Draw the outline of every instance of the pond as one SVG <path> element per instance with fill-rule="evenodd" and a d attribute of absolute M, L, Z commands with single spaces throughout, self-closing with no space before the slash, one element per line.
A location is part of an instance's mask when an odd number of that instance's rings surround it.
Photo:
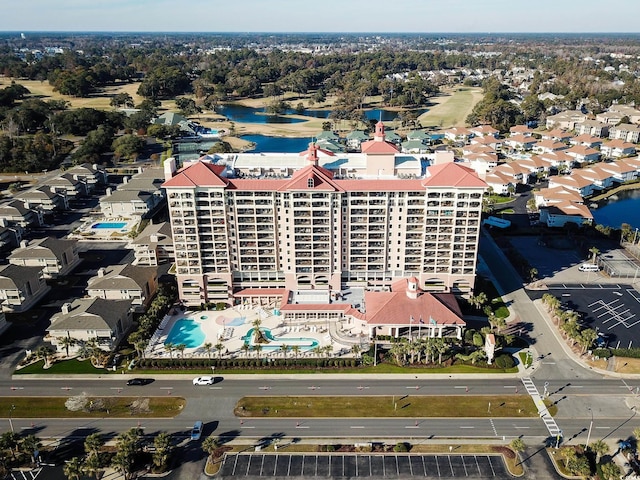
<path fill-rule="evenodd" d="M 231 121 L 246 123 L 299 123 L 306 120 L 282 116 L 283 115 L 269 115 L 265 114 L 265 107 L 257 108 L 234 104 L 229 104 L 216 107 L 216 112 L 227 117 Z M 395 120 L 401 112 L 384 109 L 370 109 L 365 111 L 365 115 L 367 119 L 380 120 L 384 122 L 389 122 Z M 302 115 L 314 118 L 328 118 L 332 110 L 326 109 L 306 109 Z M 283 113 L 286 115 L 292 115 L 297 114 L 296 109 L 288 109 Z M 423 108 L 412 111 L 418 116 L 428 110 Z"/>
<path fill-rule="evenodd" d="M 245 135 L 240 137 L 241 139 L 249 141 L 256 145 L 255 149 L 250 151 L 253 153 L 299 153 L 308 149 L 308 145 L 313 139 L 309 137 L 296 138 L 280 137 L 275 137 L 263 135 Z"/>
<path fill-rule="evenodd" d="M 640 190 L 628 190 L 617 193 L 615 197 L 613 196 L 600 202 L 598 208 L 591 208 L 595 223 L 600 224 L 614 228 L 620 228 L 622 223 L 626 223 L 630 224 L 632 228 L 640 228 Z"/>

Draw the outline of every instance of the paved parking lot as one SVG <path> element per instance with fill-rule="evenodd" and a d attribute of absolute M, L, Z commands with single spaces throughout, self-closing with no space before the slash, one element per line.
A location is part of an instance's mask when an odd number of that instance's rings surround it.
<path fill-rule="evenodd" d="M 501 456 L 495 455 L 422 455 L 400 454 L 286 454 L 242 453 L 226 456 L 219 474 L 221 478 L 289 477 L 372 478 L 398 478 L 419 477 L 431 479 L 462 477 L 470 479 L 502 479 L 511 478 L 507 471 Z"/>
<path fill-rule="evenodd" d="M 604 336 L 609 347 L 631 348 L 633 346 L 640 346 L 640 297 L 640 293 L 630 285 L 609 283 L 605 284 L 570 284 L 559 283 L 555 284 L 548 284 L 549 293 L 561 300 L 564 309 L 571 309 L 580 314 L 580 322 L 583 326 L 595 329 Z M 537 298 L 541 297 L 544 292 L 538 292 Z"/>

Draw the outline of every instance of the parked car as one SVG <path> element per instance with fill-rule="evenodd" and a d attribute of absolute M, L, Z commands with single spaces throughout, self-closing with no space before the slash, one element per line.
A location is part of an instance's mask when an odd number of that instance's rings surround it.
<path fill-rule="evenodd" d="M 193 379 L 193 385 L 212 385 L 216 382 L 213 376 L 200 376 L 202 377 L 197 377 Z"/>
<path fill-rule="evenodd" d="M 148 378 L 134 378 L 127 380 L 127 385 L 134 386 L 139 386 L 146 385 L 151 383 L 155 380 L 154 379 Z"/>

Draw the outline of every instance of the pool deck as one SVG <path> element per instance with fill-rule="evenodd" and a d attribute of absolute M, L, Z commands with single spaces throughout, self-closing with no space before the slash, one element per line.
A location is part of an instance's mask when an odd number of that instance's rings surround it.
<path fill-rule="evenodd" d="M 322 320 L 317 322 L 291 323 L 284 324 L 283 317 L 274 315 L 271 310 L 263 308 L 250 308 L 246 306 L 237 306 L 221 311 L 182 311 L 174 307 L 162 321 L 160 326 L 151 338 L 145 353 L 146 358 L 222 358 L 283 358 L 286 353 L 274 346 L 284 344 L 291 347 L 302 339 L 316 340 L 319 347 L 331 346 L 331 356 L 353 357 L 352 346 L 368 344 L 369 338 L 361 334 L 365 331 L 364 325 Z M 182 354 L 178 351 L 171 352 L 165 348 L 165 342 L 176 321 L 184 318 L 196 320 L 205 335 L 203 344 L 194 348 L 186 348 Z M 247 352 L 242 349 L 245 335 L 254 327 L 253 322 L 257 319 L 261 320 L 260 329 L 268 329 L 275 338 L 272 349 L 265 343 L 261 352 L 257 352 L 253 349 Z M 297 357 L 317 357 L 319 353 L 302 346 Z M 210 353 L 202 346 L 209 342 L 212 346 Z M 290 347 L 286 356 L 290 358 L 293 354 Z M 220 352 L 215 348 L 218 343 L 223 347 Z M 326 356 L 328 352 L 323 352 L 321 356 Z"/>

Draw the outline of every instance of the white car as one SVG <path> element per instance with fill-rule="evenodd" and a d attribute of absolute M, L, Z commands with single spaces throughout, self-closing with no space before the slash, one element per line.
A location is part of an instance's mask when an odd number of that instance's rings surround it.
<path fill-rule="evenodd" d="M 215 381 L 213 376 L 204 376 L 200 377 L 197 377 L 193 379 L 193 385 L 212 385 L 216 382 Z"/>

